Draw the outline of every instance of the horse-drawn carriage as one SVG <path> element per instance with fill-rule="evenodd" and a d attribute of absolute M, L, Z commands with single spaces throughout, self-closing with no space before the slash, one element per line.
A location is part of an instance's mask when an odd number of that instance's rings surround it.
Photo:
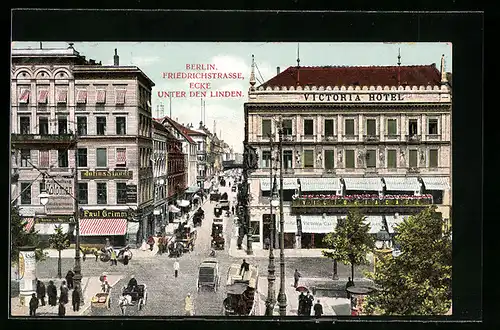
<path fill-rule="evenodd" d="M 193 223 L 194 227 L 197 227 L 202 225 L 202 222 L 204 218 L 204 212 L 202 208 L 200 208 L 202 207 L 198 208 L 196 212 L 194 213 L 193 218 Z"/>
<path fill-rule="evenodd" d="M 133 286 L 123 287 L 122 294 L 119 299 L 119 305 L 122 315 L 125 315 L 126 308 L 132 306 L 136 306 L 138 311 L 142 310 L 142 308 L 146 305 L 147 301 L 147 286 L 144 284 L 138 285 Z"/>
<path fill-rule="evenodd" d="M 210 195 L 210 200 L 211 202 L 214 201 L 218 202 L 220 200 L 221 196 L 219 192 L 217 191 L 213 191 Z"/>
<path fill-rule="evenodd" d="M 259 274 L 257 266 L 248 265 L 248 270 L 242 270 L 241 266 L 237 264 L 233 264 L 229 267 L 226 285 L 226 290 L 227 296 L 223 302 L 223 313 L 227 316 L 246 316 L 255 315 L 257 302 L 256 296 L 258 288 L 258 278 Z"/>
<path fill-rule="evenodd" d="M 217 250 L 224 250 L 225 243 L 223 227 L 223 223 L 221 222 L 216 222 L 214 218 L 214 222 L 212 225 L 212 233 L 211 235 L 212 239 L 211 243 L 213 248 Z"/>
<path fill-rule="evenodd" d="M 91 300 L 91 307 L 92 313 L 96 313 L 97 311 L 101 311 L 110 310 L 111 304 L 111 298 L 110 289 L 105 292 L 99 292 L 94 295 Z"/>
<path fill-rule="evenodd" d="M 118 248 L 110 246 L 105 246 L 101 249 L 100 254 L 100 260 L 104 262 L 107 262 L 111 260 L 111 253 L 114 249 L 117 257 L 117 261 L 123 262 L 127 264 L 131 260 L 133 255 L 131 251 L 130 250 L 129 246 L 121 247 L 123 248 Z"/>
<path fill-rule="evenodd" d="M 180 257 L 183 253 L 191 251 L 194 249 L 194 246 L 197 235 L 196 229 L 190 226 L 186 226 L 185 223 L 181 223 L 174 233 L 175 235 L 169 242 L 168 248 L 169 252 L 169 257 Z"/>

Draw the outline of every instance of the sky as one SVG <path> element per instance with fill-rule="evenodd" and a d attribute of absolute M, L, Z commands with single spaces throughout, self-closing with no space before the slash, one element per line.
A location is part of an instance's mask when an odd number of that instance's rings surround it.
<path fill-rule="evenodd" d="M 192 123 L 196 128 L 202 119 L 201 98 L 195 95 L 190 97 L 189 91 L 206 91 L 205 110 L 206 126 L 213 132 L 215 123 L 215 133 L 229 144 L 237 152 L 242 152 L 244 133 L 244 110 L 243 105 L 248 99 L 249 78 L 251 70 L 252 53 L 255 57 L 256 69 L 257 86 L 275 76 L 279 66 L 282 73 L 288 66 L 297 66 L 297 47 L 300 51 L 300 66 L 344 66 L 397 65 L 398 52 L 400 48 L 402 65 L 427 65 L 435 63 L 439 69 L 441 54 L 445 54 L 445 70 L 452 73 L 452 43 L 300 43 L 299 48 L 297 43 L 262 42 L 248 43 L 225 43 L 213 42 L 199 43 L 167 42 L 75 42 L 73 46 L 80 54 L 105 65 L 112 65 L 115 47 L 120 58 L 120 65 L 133 65 L 139 67 L 155 84 L 152 93 L 152 108 L 154 117 L 161 117 L 157 112 L 158 105 L 164 104 L 164 115 L 169 115 L 170 107 L 169 99 L 161 91 L 186 91 L 186 97 L 171 97 L 172 118 L 185 125 Z M 209 82 L 208 80 L 198 79 L 170 79 L 164 73 L 173 73 L 182 72 L 189 73 L 200 72 L 235 73 L 234 79 L 222 79 L 210 80 L 210 86 L 190 86 L 195 82 Z M 242 91 L 242 97 L 210 97 L 210 91 Z M 213 64 L 216 70 L 187 70 L 186 65 L 193 64 Z M 40 48 L 40 42 L 13 42 L 13 48 Z M 42 48 L 68 48 L 68 42 L 42 42 Z M 197 89 L 201 87 L 210 89 Z"/>

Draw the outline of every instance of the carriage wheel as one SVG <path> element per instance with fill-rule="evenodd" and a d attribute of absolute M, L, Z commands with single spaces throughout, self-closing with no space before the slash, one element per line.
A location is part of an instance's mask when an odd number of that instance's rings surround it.
<path fill-rule="evenodd" d="M 108 300 L 107 309 L 109 310 L 111 307 L 111 297 L 109 297 Z"/>
<path fill-rule="evenodd" d="M 142 308 L 143 304 L 143 298 L 140 298 L 137 305 L 138 310 L 139 312 Z"/>
<path fill-rule="evenodd" d="M 216 292 L 217 292 L 217 283 L 214 283 L 213 287 L 213 291 Z"/>
<path fill-rule="evenodd" d="M 143 304 L 146 305 L 147 303 L 147 292 L 144 292 Z"/>

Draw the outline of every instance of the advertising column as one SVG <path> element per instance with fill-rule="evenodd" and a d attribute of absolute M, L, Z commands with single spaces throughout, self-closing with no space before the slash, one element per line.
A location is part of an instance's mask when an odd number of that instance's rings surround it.
<path fill-rule="evenodd" d="M 35 247 L 21 247 L 19 254 L 19 268 L 20 290 L 20 303 L 25 306 L 29 306 L 29 302 L 33 293 L 35 293 L 36 283 L 36 272 Z"/>

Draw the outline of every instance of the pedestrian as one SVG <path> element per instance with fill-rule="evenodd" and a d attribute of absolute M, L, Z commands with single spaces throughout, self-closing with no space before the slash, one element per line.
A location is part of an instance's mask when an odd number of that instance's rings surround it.
<path fill-rule="evenodd" d="M 297 288 L 298 286 L 299 278 L 303 276 L 297 271 L 299 270 L 295 269 L 294 276 L 294 287 Z"/>
<path fill-rule="evenodd" d="M 99 257 L 99 253 L 98 249 L 94 249 L 95 262 L 96 261 L 97 262 Z"/>
<path fill-rule="evenodd" d="M 64 304 L 63 301 L 60 300 L 59 302 L 58 315 L 60 317 L 64 317 L 66 312 L 66 309 Z"/>
<path fill-rule="evenodd" d="M 37 297 L 35 293 L 33 293 L 29 303 L 29 315 L 32 316 L 36 316 L 36 310 L 38 307 L 39 302 Z"/>
<path fill-rule="evenodd" d="M 154 246 L 155 242 L 153 236 L 149 236 L 147 240 L 147 244 L 149 245 L 150 249 L 150 251 L 153 251 Z"/>
<path fill-rule="evenodd" d="M 305 314 L 305 298 L 306 298 L 303 292 L 301 292 L 298 299 L 298 316 L 301 316 Z"/>
<path fill-rule="evenodd" d="M 321 304 L 319 298 L 314 306 L 314 313 L 315 317 L 318 317 L 322 316 L 323 312 L 323 308 Z"/>
<path fill-rule="evenodd" d="M 78 312 L 80 307 L 80 299 L 81 299 L 78 288 L 78 284 L 77 287 L 75 287 L 72 293 L 72 302 L 73 310 L 74 312 Z"/>
<path fill-rule="evenodd" d="M 313 306 L 314 298 L 308 291 L 305 300 L 305 314 L 306 316 L 310 316 L 311 315 L 311 311 Z"/>
<path fill-rule="evenodd" d="M 62 281 L 62 283 L 60 287 L 60 303 L 61 301 L 65 304 L 67 304 L 69 300 L 68 294 L 69 296 L 69 290 L 67 286 L 65 281 Z"/>
<path fill-rule="evenodd" d="M 249 265 L 246 261 L 244 258 L 240 268 L 240 274 L 241 276 L 244 272 L 245 271 L 249 271 Z"/>
<path fill-rule="evenodd" d="M 178 276 L 179 268 L 180 266 L 177 258 L 174 263 L 174 275 L 176 279 Z"/>
<path fill-rule="evenodd" d="M 74 285 L 73 280 L 74 275 L 75 275 L 73 271 L 71 270 L 70 269 L 67 273 L 65 279 L 66 277 L 67 286 L 69 290 L 73 289 Z"/>
<path fill-rule="evenodd" d="M 129 252 L 128 250 L 124 252 L 123 263 L 124 265 L 128 265 L 129 261 Z"/>
<path fill-rule="evenodd" d="M 234 205 L 232 206 L 231 207 L 231 211 L 234 216 L 234 212 L 235 210 Z"/>
<path fill-rule="evenodd" d="M 114 249 L 112 249 L 111 252 L 111 256 L 110 261 L 111 259 L 111 265 L 117 265 L 117 257 L 116 253 Z"/>
<path fill-rule="evenodd" d="M 193 303 L 191 298 L 190 293 L 188 293 L 185 299 L 185 312 L 186 316 L 193 316 L 194 314 L 194 308 Z"/>
<path fill-rule="evenodd" d="M 264 240 L 264 249 L 266 249 L 266 250 L 270 248 L 270 238 L 268 237 L 267 236 Z"/>
<path fill-rule="evenodd" d="M 49 285 L 47 287 L 48 302 L 49 306 L 56 306 L 57 304 L 57 289 L 52 280 L 50 282 L 49 280 Z"/>
<path fill-rule="evenodd" d="M 41 306 L 45 306 L 45 302 L 46 290 L 44 283 L 39 280 L 37 280 L 36 290 L 37 300 L 38 298 L 41 302 Z"/>

